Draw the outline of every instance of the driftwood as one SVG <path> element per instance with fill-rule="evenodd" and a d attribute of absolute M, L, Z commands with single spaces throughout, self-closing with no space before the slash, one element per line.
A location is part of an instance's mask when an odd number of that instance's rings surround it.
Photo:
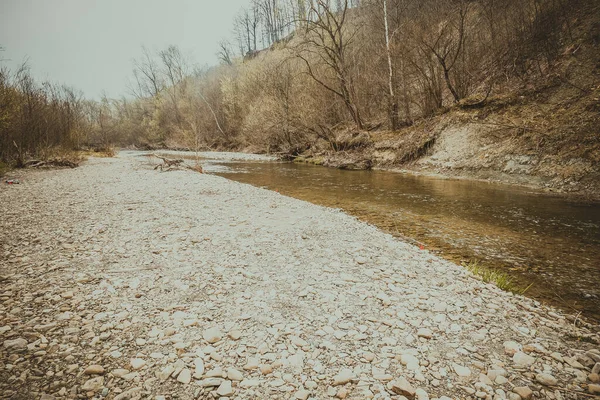
<path fill-rule="evenodd" d="M 160 158 L 163 162 L 162 164 L 158 164 L 158 165 L 154 167 L 154 170 L 160 169 L 161 171 L 179 168 L 184 162 L 184 160 L 182 159 L 170 159 L 153 154 L 155 157 Z"/>
<path fill-rule="evenodd" d="M 33 160 L 27 161 L 24 165 L 24 167 L 36 168 L 43 167 L 65 167 L 74 168 L 79 166 L 79 163 L 70 160 L 62 159 L 51 159 L 46 161 L 40 160 Z"/>
<path fill-rule="evenodd" d="M 183 168 L 192 170 L 203 174 L 203 169 L 201 165 L 198 164 L 194 166 L 190 166 L 185 164 L 183 159 L 170 159 L 156 155 L 157 154 L 152 154 L 152 156 L 159 158 L 164 162 L 155 166 L 154 170 L 160 169 L 161 171 L 175 169 Z"/>

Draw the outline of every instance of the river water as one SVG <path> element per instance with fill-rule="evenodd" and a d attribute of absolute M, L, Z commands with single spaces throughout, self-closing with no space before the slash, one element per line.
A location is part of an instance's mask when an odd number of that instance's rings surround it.
<path fill-rule="evenodd" d="M 205 170 L 233 180 L 278 191 L 282 194 L 330 207 L 339 208 L 392 234 L 422 246 L 426 250 L 456 262 L 476 262 L 480 265 L 508 272 L 517 287 L 528 288 L 524 294 L 559 306 L 569 312 L 580 312 L 589 319 L 600 321 L 600 203 L 591 204 L 546 194 L 523 188 L 483 182 L 434 178 L 382 171 L 347 171 L 306 164 L 271 162 L 230 162 L 205 160 Z"/>

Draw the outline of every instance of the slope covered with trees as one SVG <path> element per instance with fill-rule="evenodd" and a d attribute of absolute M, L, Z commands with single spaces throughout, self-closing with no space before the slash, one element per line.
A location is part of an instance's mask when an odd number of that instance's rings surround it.
<path fill-rule="evenodd" d="M 222 149 L 277 153 L 346 168 L 399 167 L 463 175 L 491 176 L 495 173 L 536 176 L 542 184 L 560 184 L 575 188 L 580 183 L 599 181 L 600 145 L 598 136 L 600 85 L 600 8 L 594 0 L 352 0 L 249 0 L 248 8 L 242 9 L 232 23 L 233 40 L 219 42 L 220 65 L 207 68 L 194 67 L 175 45 L 159 51 L 144 49 L 143 56 L 136 60 L 129 90 L 133 96 L 93 103 L 87 115 L 95 142 L 116 141 L 119 145 L 152 148 Z"/>

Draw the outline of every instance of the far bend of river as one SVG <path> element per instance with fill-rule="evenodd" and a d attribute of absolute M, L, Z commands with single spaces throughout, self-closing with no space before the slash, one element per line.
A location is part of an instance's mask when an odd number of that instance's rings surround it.
<path fill-rule="evenodd" d="M 207 160 L 207 170 L 230 179 L 278 191 L 282 194 L 326 206 L 339 208 L 392 234 L 410 241 L 424 244 L 426 249 L 455 262 L 476 261 L 483 265 L 508 272 L 519 286 L 524 288 L 532 284 L 525 294 L 552 303 L 571 313 L 581 312 L 588 318 L 600 321 L 600 203 L 590 204 L 548 195 L 519 187 L 464 180 L 455 180 L 416 176 L 384 171 L 347 171 L 305 164 L 273 162 L 223 162 Z"/>

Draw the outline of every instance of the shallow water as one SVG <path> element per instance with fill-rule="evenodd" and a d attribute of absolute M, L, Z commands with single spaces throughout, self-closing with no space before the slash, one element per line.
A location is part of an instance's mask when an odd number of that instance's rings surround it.
<path fill-rule="evenodd" d="M 550 302 L 570 312 L 579 312 L 591 319 L 600 320 L 600 204 L 589 204 L 517 187 L 481 182 L 423 177 L 383 171 L 346 171 L 305 164 L 269 162 L 227 162 L 206 160 L 207 171 L 238 181 L 268 188 L 293 197 L 323 205 L 342 209 L 389 232 L 456 262 L 477 261 L 482 265 L 509 272 L 519 287 L 524 288 L 530 285 L 526 295 Z"/>

